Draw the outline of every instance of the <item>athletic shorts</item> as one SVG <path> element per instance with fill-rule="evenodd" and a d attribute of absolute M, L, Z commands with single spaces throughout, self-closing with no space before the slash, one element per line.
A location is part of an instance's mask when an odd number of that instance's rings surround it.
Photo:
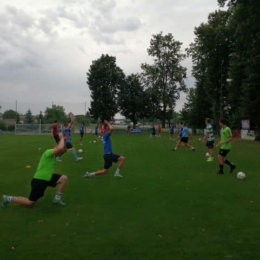
<path fill-rule="evenodd" d="M 206 147 L 210 148 L 211 150 L 214 146 L 214 140 L 210 141 L 207 141 L 206 143 Z"/>
<path fill-rule="evenodd" d="M 80 136 L 83 137 L 84 136 L 84 132 L 80 132 Z"/>
<path fill-rule="evenodd" d="M 170 134 L 174 134 L 174 131 L 170 131 Z"/>
<path fill-rule="evenodd" d="M 70 149 L 74 147 L 73 146 L 69 141 L 67 144 L 66 142 L 66 149 Z"/>
<path fill-rule="evenodd" d="M 58 143 L 59 143 L 60 140 L 59 135 L 55 135 L 53 136 L 57 144 Z"/>
<path fill-rule="evenodd" d="M 103 157 L 105 162 L 104 163 L 104 169 L 109 169 L 112 165 L 113 161 L 114 163 L 118 162 L 118 158 L 121 156 L 116 154 L 110 153 L 112 154 L 104 154 L 104 156 Z"/>
<path fill-rule="evenodd" d="M 229 152 L 231 150 L 221 149 L 219 151 L 219 155 L 223 156 L 221 157 L 226 157 L 226 156 Z"/>
<path fill-rule="evenodd" d="M 184 143 L 188 143 L 188 139 L 190 138 L 187 137 L 181 137 L 181 142 Z"/>
<path fill-rule="evenodd" d="M 54 173 L 49 181 L 38 179 L 33 178 L 31 182 L 31 191 L 29 196 L 29 200 L 32 201 L 36 201 L 40 198 L 44 196 L 44 193 L 47 187 L 55 187 L 57 184 L 57 182 L 62 175 Z"/>

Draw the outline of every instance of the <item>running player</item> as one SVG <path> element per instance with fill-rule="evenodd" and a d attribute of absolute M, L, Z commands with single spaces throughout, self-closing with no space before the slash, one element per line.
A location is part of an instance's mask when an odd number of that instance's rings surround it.
<path fill-rule="evenodd" d="M 152 127 L 150 129 L 150 140 L 153 136 L 154 138 L 156 133 L 155 127 L 153 124 Z"/>
<path fill-rule="evenodd" d="M 182 127 L 181 128 L 181 132 L 180 130 L 181 135 L 179 139 L 177 141 L 175 148 L 171 150 L 175 151 L 179 148 L 181 143 L 183 143 L 185 146 L 186 147 L 193 151 L 195 151 L 195 148 L 188 143 L 189 137 L 189 130 L 186 124 L 187 123 L 183 123 Z"/>
<path fill-rule="evenodd" d="M 172 122 L 170 125 L 170 140 L 172 140 L 174 136 L 174 125 Z"/>
<path fill-rule="evenodd" d="M 75 158 L 76 162 L 77 161 L 84 159 L 82 157 L 78 157 L 75 149 L 71 142 L 71 129 L 75 126 L 71 124 L 73 123 L 72 122 L 70 123 L 66 123 L 64 124 L 64 128 L 62 130 L 63 135 L 64 135 L 66 146 L 66 148 L 71 150 L 74 158 Z"/>
<path fill-rule="evenodd" d="M 159 123 L 158 125 L 157 130 L 157 137 L 161 137 L 162 127 Z"/>
<path fill-rule="evenodd" d="M 112 144 L 110 138 L 110 137 L 112 134 L 113 129 L 112 127 L 107 120 L 104 120 L 107 130 L 103 137 L 104 141 L 104 157 L 103 155 L 104 161 L 104 168 L 95 172 L 86 172 L 86 174 L 82 177 L 88 178 L 93 177 L 97 175 L 101 175 L 106 174 L 111 166 L 112 166 L 113 162 L 118 162 L 118 164 L 114 177 L 123 177 L 120 173 L 121 168 L 122 168 L 125 161 L 125 157 L 121 156 L 122 155 L 114 154 L 112 151 Z"/>
<path fill-rule="evenodd" d="M 224 163 L 228 165 L 230 168 L 230 173 L 232 173 L 236 167 L 233 163 L 229 161 L 225 158 L 230 151 L 232 146 L 231 143 L 233 136 L 232 138 L 232 133 L 230 128 L 226 125 L 228 125 L 228 123 L 227 119 L 223 119 L 225 118 L 221 119 L 220 118 L 219 124 L 221 128 L 221 140 L 217 143 L 216 147 L 220 147 L 218 158 L 219 170 L 218 174 L 224 174 L 223 167 L 224 167 Z"/>
<path fill-rule="evenodd" d="M 207 139 L 206 146 L 206 148 L 209 155 L 209 157 L 207 159 L 208 163 L 209 162 L 213 161 L 213 154 L 214 140 L 214 133 L 210 118 L 206 118 L 205 122 L 206 124 L 206 131 L 203 139 L 202 141 L 203 145 Z"/>
<path fill-rule="evenodd" d="M 79 141 L 82 146 L 82 140 L 84 135 L 85 129 L 85 125 L 83 121 L 80 125 L 80 141 Z"/>

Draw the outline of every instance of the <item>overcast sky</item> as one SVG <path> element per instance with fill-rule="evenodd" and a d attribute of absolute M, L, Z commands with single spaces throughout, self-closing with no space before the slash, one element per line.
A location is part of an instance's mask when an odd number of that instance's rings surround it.
<path fill-rule="evenodd" d="M 207 20 L 208 14 L 218 9 L 217 0 L 43 0 L 0 0 L 0 99 L 1 113 L 10 108 L 16 110 L 16 100 L 18 112 L 25 113 L 29 109 L 35 114 L 39 114 L 40 110 L 44 111 L 47 106 L 51 107 L 52 104 L 63 105 L 67 112 L 71 111 L 76 114 L 84 114 L 90 103 L 90 93 L 86 83 L 86 74 L 93 60 L 99 59 L 102 54 L 106 54 L 116 57 L 117 65 L 122 68 L 126 75 L 139 72 L 141 63 L 151 63 L 151 59 L 147 53 L 152 35 L 157 34 L 161 31 L 165 34 L 172 33 L 175 39 L 183 43 L 183 50 L 194 40 L 194 28 Z M 188 68 L 188 77 L 191 73 L 191 61 L 187 60 L 182 64 Z M 184 94 L 176 105 L 177 111 L 181 108 L 185 100 Z M 193 79 L 189 78 L 185 81 L 190 88 L 193 84 Z"/>

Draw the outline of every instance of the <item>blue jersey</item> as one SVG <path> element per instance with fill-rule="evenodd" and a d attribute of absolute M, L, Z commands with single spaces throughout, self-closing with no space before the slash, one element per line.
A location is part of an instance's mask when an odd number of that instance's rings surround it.
<path fill-rule="evenodd" d="M 107 131 L 103 136 L 104 148 L 104 154 L 108 154 L 112 153 L 112 144 L 110 139 L 110 135 Z"/>
<path fill-rule="evenodd" d="M 170 126 L 170 132 L 173 133 L 174 133 L 174 125 L 172 123 Z"/>
<path fill-rule="evenodd" d="M 182 135 L 183 129 L 183 125 L 179 130 L 179 137 L 184 137 Z"/>
<path fill-rule="evenodd" d="M 80 133 L 84 133 L 84 128 L 85 128 L 84 124 L 81 124 L 80 127 Z"/>
<path fill-rule="evenodd" d="M 62 132 L 65 138 L 65 142 L 67 143 L 70 143 L 71 141 L 71 129 L 69 128 L 64 128 L 63 127 Z"/>
<path fill-rule="evenodd" d="M 185 137 L 185 138 L 189 137 L 189 131 L 188 126 L 187 128 L 186 126 L 182 128 L 182 136 L 180 137 Z"/>

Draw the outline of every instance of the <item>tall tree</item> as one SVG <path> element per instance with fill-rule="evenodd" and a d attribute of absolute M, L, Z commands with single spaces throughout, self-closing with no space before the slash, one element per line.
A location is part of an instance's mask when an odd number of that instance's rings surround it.
<path fill-rule="evenodd" d="M 177 98 L 179 99 L 181 91 L 186 91 L 186 87 L 184 81 L 185 76 L 186 78 L 186 68 L 185 68 L 179 64 L 185 59 L 186 55 L 181 51 L 181 47 L 182 43 L 175 40 L 172 34 L 163 35 L 162 32 L 153 36 L 150 42 L 150 46 L 147 51 L 150 56 L 153 57 L 153 66 L 145 63 L 141 65 L 143 71 L 143 75 L 146 80 L 146 85 L 153 90 L 150 92 L 156 95 L 156 117 L 162 121 L 162 126 L 165 127 L 165 121 L 172 117 Z"/>
<path fill-rule="evenodd" d="M 132 75 L 126 77 L 125 82 L 124 84 L 119 87 L 118 98 L 118 105 L 121 114 L 128 118 L 132 121 L 134 126 L 135 126 L 138 121 L 139 118 L 144 118 L 145 116 L 145 109 L 146 103 L 144 95 L 145 95 L 144 88 L 141 81 L 140 76 L 141 75 L 135 74 L 130 74 Z"/>
<path fill-rule="evenodd" d="M 68 121 L 68 119 L 66 115 L 65 110 L 63 106 L 54 105 L 53 104 L 51 108 L 47 107 L 45 111 L 44 120 L 45 123 L 52 123 L 55 121 L 53 120 L 58 120 L 60 122 L 64 122 Z"/>
<path fill-rule="evenodd" d="M 97 60 L 93 61 L 87 74 L 87 83 L 91 93 L 91 101 L 90 105 L 89 112 L 94 119 L 100 119 L 102 122 L 104 119 L 111 120 L 118 111 L 117 100 L 117 94 L 119 87 L 123 85 L 125 76 L 121 68 L 116 65 L 116 58 L 111 56 L 102 54 L 102 56 Z"/>
<path fill-rule="evenodd" d="M 26 112 L 25 117 L 25 123 L 28 124 L 32 124 L 33 122 L 33 117 L 30 109 Z"/>
<path fill-rule="evenodd" d="M 3 114 L 3 119 L 17 119 L 19 117 L 19 113 L 15 112 L 17 111 L 11 110 L 6 110 Z"/>

